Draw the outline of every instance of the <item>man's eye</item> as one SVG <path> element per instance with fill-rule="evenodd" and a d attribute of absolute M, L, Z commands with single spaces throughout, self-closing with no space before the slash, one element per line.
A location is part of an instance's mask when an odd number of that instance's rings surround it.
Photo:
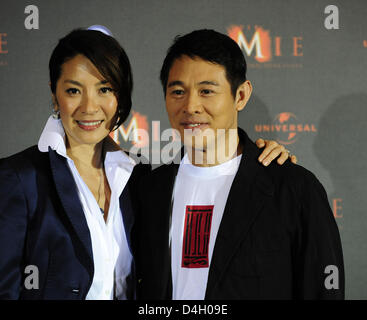
<path fill-rule="evenodd" d="M 80 91 L 78 89 L 74 88 L 70 88 L 66 90 L 67 93 L 71 95 L 74 95 L 78 93 Z"/>
<path fill-rule="evenodd" d="M 113 89 L 109 87 L 103 87 L 99 89 L 101 90 L 100 91 L 105 94 L 105 93 L 112 92 L 113 92 Z"/>
<path fill-rule="evenodd" d="M 201 93 L 205 95 L 207 95 L 213 93 L 213 90 L 208 89 L 205 89 L 201 90 Z"/>
<path fill-rule="evenodd" d="M 184 93 L 184 91 L 182 90 L 176 89 L 178 90 L 173 90 L 172 93 L 174 95 L 183 95 Z"/>

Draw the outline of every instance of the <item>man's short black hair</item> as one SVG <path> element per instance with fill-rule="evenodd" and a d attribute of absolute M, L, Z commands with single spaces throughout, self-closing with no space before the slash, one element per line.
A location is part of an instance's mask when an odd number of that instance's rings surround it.
<path fill-rule="evenodd" d="M 226 75 L 227 79 L 230 84 L 233 97 L 235 97 L 237 89 L 246 79 L 246 73 L 247 67 L 244 55 L 237 43 L 228 36 L 213 30 L 204 29 L 200 30 L 197 30 L 183 36 L 177 36 L 174 40 L 174 42 L 168 50 L 161 69 L 160 78 L 165 95 L 169 72 L 175 60 L 185 55 L 191 58 L 199 57 L 204 60 L 223 66 L 226 71 Z"/>

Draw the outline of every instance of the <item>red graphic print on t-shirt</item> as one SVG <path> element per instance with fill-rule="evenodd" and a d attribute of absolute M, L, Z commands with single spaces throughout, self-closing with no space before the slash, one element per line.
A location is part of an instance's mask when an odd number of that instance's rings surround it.
<path fill-rule="evenodd" d="M 183 240 L 182 261 L 181 267 L 186 268 L 205 268 L 209 267 L 208 253 L 210 236 L 211 224 L 214 205 L 201 206 L 195 205 L 188 205 L 186 208 L 184 230 Z"/>

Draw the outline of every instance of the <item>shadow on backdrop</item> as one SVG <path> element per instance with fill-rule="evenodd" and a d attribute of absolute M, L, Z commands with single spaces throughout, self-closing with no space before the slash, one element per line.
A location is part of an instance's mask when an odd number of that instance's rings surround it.
<path fill-rule="evenodd" d="M 367 194 L 366 190 L 367 172 L 366 128 L 367 112 L 367 95 L 363 92 L 340 97 L 328 108 L 320 120 L 318 133 L 313 145 L 315 154 L 324 168 L 329 172 L 334 188 L 334 193 L 329 195 L 329 199 L 338 199 L 338 213 L 341 217 L 337 219 L 342 240 L 345 267 L 346 283 L 346 299 L 367 299 Z"/>
<path fill-rule="evenodd" d="M 252 140 L 255 141 L 259 138 L 268 139 L 277 139 L 277 135 L 276 132 L 255 132 L 255 124 L 268 123 L 272 123 L 272 119 L 270 115 L 267 107 L 261 99 L 256 95 L 252 94 L 248 103 L 244 109 L 238 114 L 238 123 L 240 127 L 244 129 Z"/>

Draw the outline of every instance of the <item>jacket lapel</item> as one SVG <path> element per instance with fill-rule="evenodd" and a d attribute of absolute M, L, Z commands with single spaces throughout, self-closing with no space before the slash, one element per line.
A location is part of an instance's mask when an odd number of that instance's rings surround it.
<path fill-rule="evenodd" d="M 94 268 L 92 248 L 90 234 L 89 230 L 78 194 L 77 188 L 71 173 L 68 167 L 66 158 L 59 155 L 49 147 L 49 156 L 51 169 L 57 192 L 65 212 L 72 225 L 76 235 L 78 237 L 87 253 L 87 262 L 88 270 L 93 277 Z"/>
<path fill-rule="evenodd" d="M 249 231 L 258 214 L 262 209 L 266 199 L 273 194 L 273 187 L 271 182 L 267 179 L 266 175 L 262 174 L 263 169 L 257 160 L 259 151 L 252 141 L 248 138 L 244 131 L 239 128 L 239 136 L 244 150 L 238 171 L 232 184 L 218 232 L 210 266 L 206 294 L 206 299 L 210 299 L 211 294 L 215 289 L 218 282 L 224 273 L 233 256 L 243 241 L 245 241 Z"/>
<path fill-rule="evenodd" d="M 157 299 L 171 299 L 172 295 L 171 257 L 169 242 L 169 234 L 171 222 L 172 196 L 175 179 L 178 168 L 178 164 L 169 164 L 157 169 L 159 174 L 152 173 L 150 183 L 145 186 L 146 200 L 144 206 L 144 210 L 149 211 L 149 214 L 144 214 L 143 231 L 142 239 L 149 242 L 149 247 L 154 253 L 151 251 L 144 253 L 144 243 L 141 243 L 142 250 L 139 254 L 144 256 L 141 260 L 144 265 L 142 269 L 146 269 L 151 278 L 149 281 L 152 285 L 146 287 L 147 291 L 143 295 L 146 300 L 146 297 Z M 150 266 L 148 266 L 150 258 L 153 260 Z"/>
<path fill-rule="evenodd" d="M 161 294 L 162 299 L 172 299 L 172 282 L 171 259 L 171 249 L 169 245 L 169 234 L 171 225 L 172 207 L 172 201 L 173 191 L 175 180 L 177 173 L 179 165 L 175 164 L 170 164 L 165 172 L 166 176 L 161 181 L 168 181 L 164 185 L 163 183 L 161 192 L 159 193 L 160 201 L 160 206 L 156 212 L 160 214 L 155 215 L 162 220 L 157 223 L 163 227 L 162 232 L 160 237 L 163 237 L 159 243 L 162 243 L 162 252 L 165 252 L 163 259 L 162 269 L 160 272 L 163 278 L 162 280 L 163 286 L 161 287 L 167 291 Z"/>
<path fill-rule="evenodd" d="M 136 179 L 138 179 L 138 175 L 137 173 L 139 170 L 139 165 L 136 165 L 133 170 L 129 179 L 119 199 L 120 204 L 120 208 L 122 215 L 124 226 L 125 231 L 128 244 L 130 251 L 133 255 L 132 238 L 132 234 L 131 234 L 134 224 L 135 220 L 134 215 L 134 210 L 132 204 L 132 194 L 131 194 L 134 190 L 132 184 L 136 183 Z"/>

